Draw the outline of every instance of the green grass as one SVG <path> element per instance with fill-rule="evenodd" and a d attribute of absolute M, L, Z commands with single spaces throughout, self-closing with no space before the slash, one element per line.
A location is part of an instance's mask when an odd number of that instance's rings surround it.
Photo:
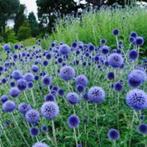
<path fill-rule="evenodd" d="M 128 38 L 127 38 L 131 31 L 135 31 L 140 35 L 145 36 L 143 37 L 147 38 L 147 34 L 146 27 L 147 29 L 147 24 L 145 21 L 147 18 L 147 10 L 139 8 L 135 8 L 129 9 L 131 8 L 126 8 L 124 9 L 117 9 L 113 10 L 107 9 L 101 9 L 100 11 L 96 12 L 86 12 L 82 17 L 82 21 L 79 20 L 79 18 L 73 18 L 72 16 L 68 18 L 61 20 L 56 26 L 56 32 L 51 35 L 48 40 L 44 41 L 43 42 L 43 47 L 49 47 L 45 45 L 48 45 L 52 40 L 63 41 L 70 44 L 76 39 L 79 40 L 86 42 L 86 43 L 91 42 L 97 45 L 98 44 L 100 39 L 104 38 L 108 40 L 108 44 L 113 45 L 114 41 L 115 43 L 115 39 L 114 36 L 113 38 L 111 33 L 113 28 L 119 28 L 121 32 L 121 34 L 120 38 L 126 43 L 128 43 Z"/>

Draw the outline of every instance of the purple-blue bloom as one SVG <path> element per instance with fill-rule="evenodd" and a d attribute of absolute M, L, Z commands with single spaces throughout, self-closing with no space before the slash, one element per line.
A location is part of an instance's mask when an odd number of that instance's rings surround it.
<path fill-rule="evenodd" d="M 132 90 L 131 90 L 127 93 L 126 100 L 127 105 L 132 108 L 136 110 L 140 110 L 145 109 L 147 108 L 147 94 L 142 90 L 138 89 L 134 89 Z"/>
<path fill-rule="evenodd" d="M 16 106 L 15 102 L 10 100 L 7 100 L 4 104 L 3 102 L 2 109 L 4 112 L 13 112 L 15 110 Z"/>
<path fill-rule="evenodd" d="M 71 104 L 74 105 L 80 102 L 80 99 L 78 94 L 74 92 L 69 92 L 66 97 L 67 101 Z"/>
<path fill-rule="evenodd" d="M 129 86 L 133 87 L 137 87 L 141 85 L 147 78 L 147 76 L 145 72 L 145 71 L 139 69 L 135 69 L 129 73 L 128 78 L 128 82 Z"/>
<path fill-rule="evenodd" d="M 62 55 L 68 55 L 70 53 L 71 49 L 67 44 L 63 44 L 59 46 L 59 53 Z"/>
<path fill-rule="evenodd" d="M 59 106 L 54 102 L 45 102 L 41 107 L 41 113 L 44 118 L 45 116 L 45 118 L 50 120 L 56 117 L 59 113 Z"/>
<path fill-rule="evenodd" d="M 16 87 L 12 87 L 9 92 L 10 96 L 15 97 L 19 96 L 20 92 L 20 90 Z"/>
<path fill-rule="evenodd" d="M 74 114 L 75 115 L 70 115 L 68 118 L 67 123 L 68 121 L 68 126 L 71 128 L 77 128 L 79 126 L 80 122 L 79 117 L 78 116 Z"/>
<path fill-rule="evenodd" d="M 32 109 L 30 104 L 24 103 L 25 102 L 21 103 L 18 105 L 18 108 L 19 112 L 23 113 L 21 114 L 26 114 L 26 112 Z"/>
<path fill-rule="evenodd" d="M 101 87 L 93 86 L 95 87 L 91 87 L 88 92 L 88 99 L 90 102 L 100 104 L 104 102 L 105 100 L 105 92 Z"/>
<path fill-rule="evenodd" d="M 86 76 L 84 75 L 80 75 L 75 78 L 76 85 L 83 85 L 81 86 L 86 87 L 88 84 L 88 80 Z"/>
<path fill-rule="evenodd" d="M 32 147 L 49 147 L 46 143 L 38 142 L 34 144 L 33 143 Z"/>
<path fill-rule="evenodd" d="M 109 65 L 113 67 L 114 68 L 119 68 L 123 65 L 124 61 L 124 60 L 121 54 L 115 53 L 113 53 L 108 56 L 108 61 Z"/>
<path fill-rule="evenodd" d="M 112 141 L 118 140 L 120 138 L 120 134 L 118 130 L 112 128 L 108 131 L 107 135 L 109 140 Z"/>
<path fill-rule="evenodd" d="M 25 115 L 26 121 L 32 124 L 38 123 L 39 119 L 40 119 L 40 115 L 38 111 L 34 109 L 29 109 L 31 110 L 27 111 Z"/>
<path fill-rule="evenodd" d="M 59 75 L 63 80 L 67 81 L 73 79 L 75 75 L 75 71 L 74 68 L 73 68 L 70 66 L 65 66 L 61 68 L 60 71 Z"/>

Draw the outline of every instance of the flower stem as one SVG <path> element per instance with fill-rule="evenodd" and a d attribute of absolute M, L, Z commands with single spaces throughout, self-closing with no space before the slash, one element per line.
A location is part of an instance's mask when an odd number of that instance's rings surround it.
<path fill-rule="evenodd" d="M 52 119 L 52 129 L 54 141 L 55 146 L 57 147 L 57 143 L 56 134 L 54 122 Z"/>
<path fill-rule="evenodd" d="M 76 129 L 74 128 L 73 127 L 75 141 L 76 143 L 76 147 L 78 146 L 78 142 L 76 133 Z"/>
<path fill-rule="evenodd" d="M 23 134 L 22 131 L 19 126 L 12 112 L 12 118 L 16 126 L 17 127 L 20 134 L 24 141 L 27 146 L 28 147 L 30 147 Z"/>

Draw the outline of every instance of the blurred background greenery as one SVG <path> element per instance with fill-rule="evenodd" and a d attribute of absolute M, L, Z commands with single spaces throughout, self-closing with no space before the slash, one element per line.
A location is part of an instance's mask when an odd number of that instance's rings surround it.
<path fill-rule="evenodd" d="M 140 3 L 139 7 L 136 0 L 81 0 L 57 0 L 59 1 L 52 0 L 48 1 L 44 0 L 37 0 L 36 2 L 38 11 L 37 18 L 33 12 L 30 12 L 27 16 L 25 11 L 27 7 L 23 4 L 20 4 L 20 0 L 0 0 L 0 42 L 1 44 L 9 42 L 14 43 L 20 42 L 25 45 L 32 44 L 39 38 L 43 38 L 44 36 L 48 36 L 46 40 L 42 39 L 42 44 L 45 49 L 49 43 L 54 40 L 63 41 L 70 43 L 76 39 L 79 40 L 79 39 L 86 42 L 91 42 L 97 45 L 100 38 L 105 38 L 109 40 L 110 43 L 114 41 L 110 33 L 113 28 L 118 28 L 122 31 L 121 39 L 126 42 L 128 41 L 126 35 L 128 35 L 131 31 L 135 31 L 146 38 L 147 38 L 147 31 L 146 33 L 147 24 L 145 21 L 147 18 L 147 12 L 146 8 L 145 3 Z M 8 21 L 13 21 L 14 24 L 12 28 L 7 25 Z"/>

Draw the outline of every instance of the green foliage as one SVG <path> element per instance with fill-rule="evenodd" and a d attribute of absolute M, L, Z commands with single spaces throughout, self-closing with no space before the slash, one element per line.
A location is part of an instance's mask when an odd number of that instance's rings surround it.
<path fill-rule="evenodd" d="M 12 30 L 14 29 L 9 29 L 6 31 L 6 35 L 5 42 L 17 43 L 15 42 L 17 42 L 17 38 L 14 31 Z"/>
<path fill-rule="evenodd" d="M 20 27 L 24 22 L 26 20 L 26 16 L 24 14 L 25 9 L 25 5 L 22 5 L 22 3 L 19 7 L 18 14 L 17 12 L 16 16 L 14 20 L 15 24 L 14 26 L 14 30 L 16 33 L 16 35 Z"/>
<path fill-rule="evenodd" d="M 36 41 L 36 39 L 31 37 L 32 38 L 28 38 L 20 42 L 22 44 L 27 47 L 34 45 Z"/>
<path fill-rule="evenodd" d="M 31 33 L 33 37 L 37 37 L 35 36 L 39 35 L 39 30 L 40 32 L 39 27 L 39 26 L 35 16 L 33 12 L 32 12 L 30 13 L 29 13 L 28 17 L 28 21 L 30 25 L 31 29 Z"/>
<path fill-rule="evenodd" d="M 91 3 L 94 5 L 100 6 L 104 4 L 111 5 L 115 3 L 117 3 L 123 6 L 128 5 L 134 4 L 137 0 L 106 0 L 108 1 L 102 0 L 86 0 L 86 2 Z"/>
<path fill-rule="evenodd" d="M 147 26 L 147 23 L 144 23 L 145 18 L 147 18 L 147 11 L 146 9 L 136 8 L 131 9 L 127 8 L 124 9 L 117 9 L 113 10 L 107 9 L 102 9 L 99 11 L 92 13 L 94 12 L 88 12 L 90 13 L 85 12 L 82 17 L 82 20 L 78 18 L 71 17 L 64 19 L 61 20 L 56 26 L 56 32 L 52 34 L 48 40 L 46 40 L 49 44 L 51 40 L 58 40 L 59 42 L 63 41 L 68 43 L 71 44 L 76 38 L 76 40 L 80 40 L 86 42 L 86 43 L 91 42 L 95 44 L 99 44 L 99 40 L 103 38 L 107 39 L 109 44 L 114 47 L 115 40 L 112 36 L 112 29 L 116 28 L 120 29 L 121 33 L 120 39 L 123 41 L 127 44 L 129 38 L 126 38 L 131 31 L 135 31 L 140 35 L 144 36 L 145 37 L 145 41 L 147 42 L 146 37 L 147 39 L 147 34 L 146 30 Z"/>
<path fill-rule="evenodd" d="M 30 37 L 31 37 L 31 29 L 29 23 L 27 21 L 23 23 L 23 24 L 19 29 L 17 35 L 18 40 L 24 40 Z"/>
<path fill-rule="evenodd" d="M 36 3 L 37 1 L 38 11 L 38 16 L 40 21 L 42 25 L 42 27 L 45 23 L 48 27 L 48 30 L 51 32 L 54 26 L 55 20 L 58 18 L 63 16 L 64 15 L 69 14 L 73 11 L 76 12 L 79 6 L 77 6 L 76 2 L 73 0 L 49 0 L 51 1 L 43 0 L 37 0 Z"/>
<path fill-rule="evenodd" d="M 6 21 L 11 18 L 14 18 L 14 16 L 17 12 L 19 7 L 19 0 L 0 0 L 0 33 L 3 33 L 1 34 L 5 33 L 5 31 Z"/>

